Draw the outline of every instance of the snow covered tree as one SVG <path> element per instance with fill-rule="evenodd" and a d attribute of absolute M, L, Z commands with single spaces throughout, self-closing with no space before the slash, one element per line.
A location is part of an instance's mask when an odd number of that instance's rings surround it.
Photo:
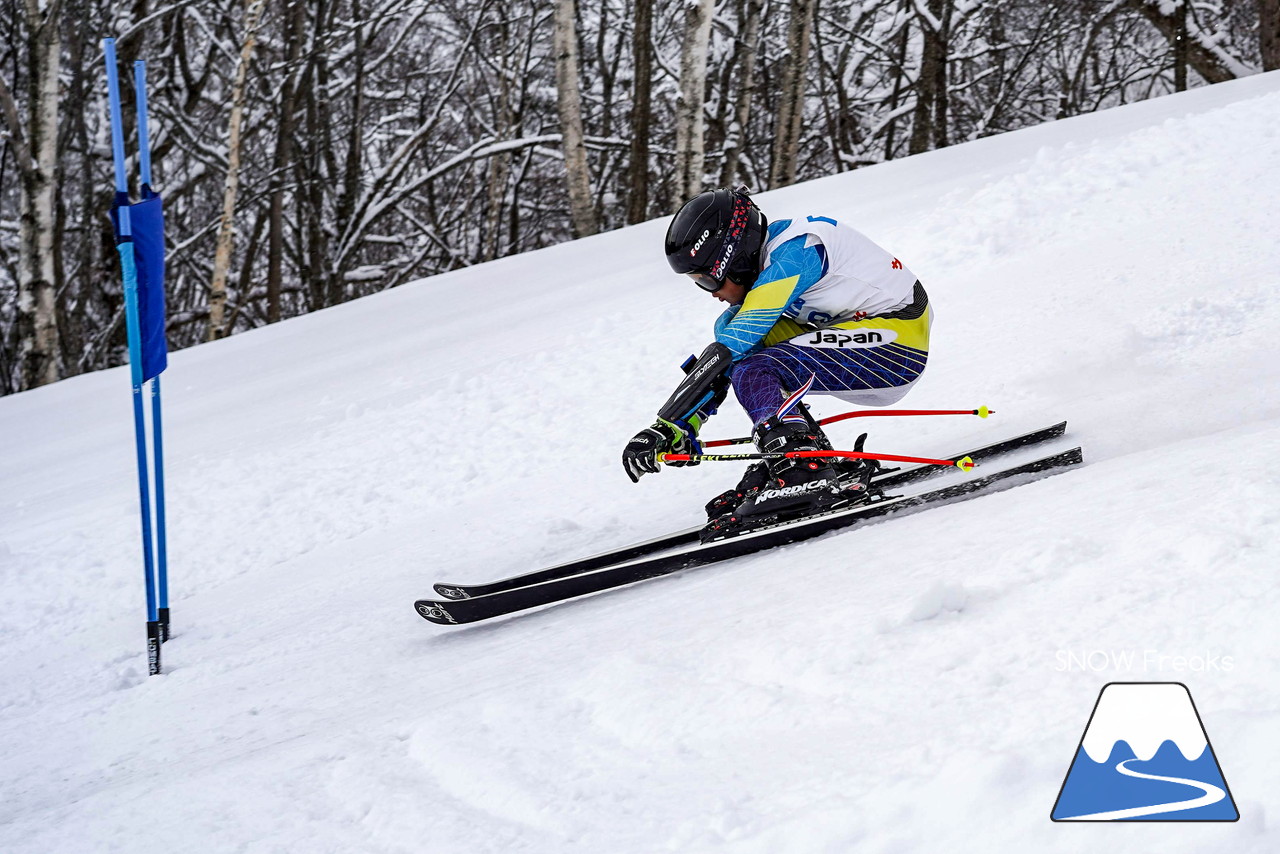
<path fill-rule="evenodd" d="M 768 188 L 1280 66 L 1280 0 L 1210 4 L 1160 0 L 720 0 L 372 0 L 16 0 L 0 16 L 0 394 L 125 361 L 123 296 L 107 213 L 112 182 L 102 92 L 100 34 L 114 33 L 122 62 L 148 59 L 153 162 L 168 221 L 168 337 L 175 348 L 333 305 L 415 279 L 665 214 L 713 183 Z M 260 8 L 252 63 L 237 61 L 246 43 L 246 5 Z M 124 86 L 126 135 L 132 131 L 131 86 Z M 240 128 L 228 146 L 229 118 Z"/>
<path fill-rule="evenodd" d="M 1188 0 L 1129 0 L 1129 5 L 1150 22 L 1176 49 L 1184 67 L 1188 64 L 1208 83 L 1222 82 L 1236 78 L 1240 65 L 1218 47 L 1214 39 L 1203 31 L 1197 20 L 1190 20 Z"/>
<path fill-rule="evenodd" d="M 928 0 L 927 5 L 916 2 L 917 17 L 923 36 L 922 56 L 915 87 L 916 99 L 909 153 L 914 154 L 947 145 L 949 136 L 947 108 L 949 96 L 948 85 L 948 54 L 950 31 L 950 19 L 953 5 L 945 0 Z"/>
<path fill-rule="evenodd" d="M 18 294 L 13 346 L 16 351 L 15 388 L 26 389 L 53 382 L 62 376 L 58 319 L 56 303 L 61 244 L 57 239 L 56 204 L 58 189 L 58 101 L 61 64 L 61 32 L 63 7 L 61 0 L 48 3 L 25 0 L 21 10 L 15 9 L 13 19 L 18 22 L 26 75 L 26 117 L 22 116 L 12 91 L 0 76 L 0 111 L 6 127 L 5 143 L 12 147 L 19 188 L 19 231 L 16 275 Z"/>
<path fill-rule="evenodd" d="M 231 92 L 230 115 L 228 124 L 227 165 L 223 197 L 223 206 L 213 267 L 213 275 L 209 290 L 209 308 L 208 341 L 225 336 L 224 312 L 226 299 L 226 283 L 235 231 L 235 211 L 240 179 L 241 139 L 246 79 L 256 44 L 258 27 L 266 0 L 245 0 L 244 31 Z"/>
<path fill-rule="evenodd" d="M 572 223 L 575 236 L 586 236 L 598 231 L 591 190 L 591 181 L 587 163 L 582 116 L 574 0 L 556 0 L 553 47 L 555 60 L 559 115 Z"/>
<path fill-rule="evenodd" d="M 705 93 L 710 36 L 715 0 L 692 0 L 687 4 L 683 38 L 681 43 L 679 88 L 676 105 L 676 148 L 675 181 L 672 203 L 676 206 L 701 191 L 704 171 Z"/>
<path fill-rule="evenodd" d="M 795 182 L 802 125 L 805 109 L 812 22 L 816 0 L 792 0 L 787 35 L 787 50 L 783 68 L 776 120 L 776 127 L 769 187 L 784 186 Z"/>
<path fill-rule="evenodd" d="M 1280 70 L 1280 0 L 1257 0 L 1258 12 L 1259 47 L 1261 58 L 1261 66 L 1264 71 Z"/>
<path fill-rule="evenodd" d="M 722 95 L 727 101 L 728 125 L 725 131 L 724 151 L 719 183 L 724 186 L 735 184 L 744 178 L 741 174 L 742 158 L 747 142 L 753 95 L 757 87 L 756 78 L 757 61 L 760 49 L 760 34 L 764 0 L 740 0 L 737 4 L 737 25 L 734 41 L 734 51 L 728 63 L 727 83 L 723 88 Z M 803 91 L 804 79 L 799 78 L 798 88 Z"/>
<path fill-rule="evenodd" d="M 632 103 L 627 188 L 628 200 L 627 223 L 632 224 L 647 220 L 649 212 L 649 170 L 654 52 L 652 43 L 654 0 L 635 0 L 632 41 L 633 72 L 634 78 Z"/>

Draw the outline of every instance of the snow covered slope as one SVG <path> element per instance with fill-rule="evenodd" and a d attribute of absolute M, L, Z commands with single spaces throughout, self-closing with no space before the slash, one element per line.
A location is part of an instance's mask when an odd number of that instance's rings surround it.
<path fill-rule="evenodd" d="M 1280 734 L 1280 241 L 1280 72 L 1001 136 L 770 193 L 759 200 L 771 217 L 820 213 L 848 220 L 897 253 L 925 281 L 937 310 L 931 364 L 907 406 L 996 408 L 995 418 L 875 422 L 870 448 L 905 453 L 941 452 L 1068 417 L 1089 464 L 1030 486 L 486 625 L 446 631 L 423 622 L 410 606 L 436 580 L 484 580 L 689 525 L 738 470 L 708 465 L 628 482 L 617 457 L 678 380 L 678 362 L 707 343 L 718 304 L 669 273 L 658 247 L 666 223 L 655 222 L 416 283 L 396 291 L 173 355 L 165 381 L 174 622 L 163 678 L 146 678 L 128 374 L 116 369 L 0 401 L 0 852 L 553 852 L 1081 852 L 1103 834 L 1114 852 L 1276 852 Z M 1048 816 L 1100 687 L 1110 680 L 1179 680 L 1189 685 L 1242 816 L 1237 824 L 1052 825 Z M 747 420 L 727 407 L 707 435 L 741 435 Z M 832 429 L 837 442 L 852 442 L 858 421 Z M 815 397 L 820 415 L 841 409 Z"/>

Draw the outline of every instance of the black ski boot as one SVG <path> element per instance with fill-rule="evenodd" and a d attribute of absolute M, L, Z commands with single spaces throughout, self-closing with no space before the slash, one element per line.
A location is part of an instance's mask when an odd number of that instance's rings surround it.
<path fill-rule="evenodd" d="M 770 474 L 767 466 L 763 461 L 750 465 L 737 485 L 708 502 L 705 507 L 709 522 L 723 516 L 734 514 L 744 501 L 751 499 L 770 482 Z"/>
<path fill-rule="evenodd" d="M 741 516 L 747 517 L 780 515 L 795 510 L 803 511 L 799 515 L 821 509 L 840 498 L 839 474 L 830 459 L 810 458 L 786 458 L 766 461 L 771 481 L 752 498 L 749 506 L 740 507 Z M 830 445 L 822 431 L 802 422 L 783 422 L 776 418 L 769 418 L 756 427 L 755 436 L 757 446 L 762 453 L 783 453 L 807 451 L 830 450 Z"/>
<path fill-rule="evenodd" d="M 752 485 L 747 480 L 765 475 L 767 481 L 750 492 L 742 490 L 743 497 L 737 508 L 713 518 L 702 532 L 703 542 L 744 532 L 772 522 L 797 518 L 851 502 L 851 498 L 842 487 L 840 475 L 830 460 L 810 458 L 786 458 L 766 461 L 762 467 L 750 469 L 740 485 Z M 820 428 L 812 422 L 783 422 L 774 416 L 758 425 L 755 432 L 756 447 L 763 453 L 785 453 L 797 451 L 830 450 L 830 445 Z M 724 506 L 733 500 L 736 489 L 723 494 L 708 505 L 709 514 L 719 501 Z"/>

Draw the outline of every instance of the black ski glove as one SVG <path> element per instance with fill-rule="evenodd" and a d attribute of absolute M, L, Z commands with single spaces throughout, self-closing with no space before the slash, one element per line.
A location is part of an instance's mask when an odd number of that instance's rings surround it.
<path fill-rule="evenodd" d="M 622 460 L 626 472 L 633 482 L 638 482 L 643 475 L 660 471 L 661 465 L 656 456 L 661 453 L 699 453 L 701 449 L 697 441 L 696 432 L 682 424 L 659 420 L 633 437 L 624 449 Z M 677 462 L 670 465 L 696 465 L 696 462 Z"/>

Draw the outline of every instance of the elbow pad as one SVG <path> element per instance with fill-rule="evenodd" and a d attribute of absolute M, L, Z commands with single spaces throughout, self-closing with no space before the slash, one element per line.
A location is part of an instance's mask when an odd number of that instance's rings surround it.
<path fill-rule="evenodd" d="M 688 422 L 697 413 L 711 414 L 727 394 L 729 383 L 728 373 L 733 363 L 733 356 L 728 347 L 718 341 L 708 346 L 692 365 L 685 363 L 686 377 L 658 412 L 659 419 L 674 422 Z"/>

